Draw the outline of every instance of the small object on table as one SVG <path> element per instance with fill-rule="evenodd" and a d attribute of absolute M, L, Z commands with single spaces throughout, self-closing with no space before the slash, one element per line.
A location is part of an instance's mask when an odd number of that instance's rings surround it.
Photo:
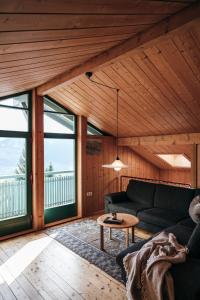
<path fill-rule="evenodd" d="M 112 218 L 113 220 L 117 220 L 117 213 L 115 212 L 112 213 Z"/>

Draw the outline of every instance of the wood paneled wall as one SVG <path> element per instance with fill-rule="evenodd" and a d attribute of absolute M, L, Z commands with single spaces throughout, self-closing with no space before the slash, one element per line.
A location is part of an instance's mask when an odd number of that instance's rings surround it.
<path fill-rule="evenodd" d="M 159 175 L 160 180 L 162 180 L 174 182 L 180 183 L 191 184 L 192 175 L 191 174 L 191 169 L 186 170 L 186 169 L 182 170 L 160 170 Z"/>
<path fill-rule="evenodd" d="M 120 175 L 123 175 L 137 177 L 154 179 L 158 179 L 159 177 L 159 169 L 148 161 L 133 151 L 128 147 L 120 147 L 119 150 L 120 159 L 129 166 L 127 169 L 123 169 L 120 171 Z"/>
<path fill-rule="evenodd" d="M 88 216 L 104 210 L 104 195 L 108 193 L 117 192 L 119 189 L 119 176 L 123 175 L 137 177 L 163 180 L 191 184 L 191 170 L 162 170 L 156 167 L 133 151 L 128 147 L 119 147 L 119 153 L 120 159 L 129 166 L 128 169 L 124 169 L 119 172 L 117 172 L 111 169 L 102 168 L 102 165 L 113 162 L 116 155 L 116 150 L 115 139 L 112 137 L 88 137 L 87 141 L 94 140 L 100 142 L 101 152 L 94 154 L 86 153 L 86 195 L 83 215 Z"/>
<path fill-rule="evenodd" d="M 120 159 L 125 163 L 129 165 L 128 169 L 121 170 L 119 173 L 111 169 L 103 168 L 102 169 L 102 165 L 113 162 L 116 156 L 116 148 L 115 139 L 112 137 L 98 137 L 96 138 L 92 137 L 88 137 L 88 141 L 94 140 L 100 142 L 101 152 L 94 154 L 86 153 L 86 174 L 86 202 L 84 206 L 85 208 L 84 215 L 88 216 L 104 210 L 104 195 L 108 193 L 115 192 L 119 190 L 119 176 L 122 175 L 134 176 L 138 177 L 159 179 L 159 169 L 154 166 L 135 153 L 127 147 L 120 147 L 119 151 Z"/>

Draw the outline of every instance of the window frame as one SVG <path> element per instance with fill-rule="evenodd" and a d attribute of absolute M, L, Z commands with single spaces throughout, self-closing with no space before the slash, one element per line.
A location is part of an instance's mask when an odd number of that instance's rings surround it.
<path fill-rule="evenodd" d="M 96 127 L 96 126 L 89 122 L 87 122 L 87 136 L 97 136 L 101 137 L 102 136 L 110 136 L 110 135 Z M 90 127 L 96 131 L 100 133 L 98 134 L 88 134 L 88 127 Z"/>
<path fill-rule="evenodd" d="M 59 106 L 69 114 L 74 116 L 74 133 L 70 134 L 71 133 L 50 133 L 44 132 L 44 139 L 48 138 L 57 139 L 73 139 L 75 143 L 74 152 L 74 160 L 75 182 L 75 203 L 71 205 L 75 205 L 75 215 L 73 210 L 73 213 L 72 211 L 73 217 L 77 215 L 78 200 L 77 202 L 77 188 L 78 170 L 78 166 L 77 157 L 78 159 L 77 153 L 77 149 L 78 145 L 77 140 L 77 129 L 78 131 L 77 124 L 77 118 L 76 114 L 75 114 L 66 108 L 61 104 L 57 102 L 53 98 L 46 95 L 43 98 L 45 104 L 45 98 L 46 98 L 54 103 Z M 45 207 L 44 209 L 44 214 L 45 224 L 48 224 L 53 222 L 60 221 L 60 219 L 54 219 L 50 213 L 49 222 L 45 216 Z M 62 211 L 61 211 L 63 206 L 59 207 L 57 209 L 62 215 Z M 43 117 L 45 112 L 52 113 L 54 113 L 49 111 L 43 110 Z M 56 112 L 55 113 L 62 114 L 66 114 L 67 113 Z M 45 170 L 44 172 L 44 177 L 45 175 Z M 69 211 L 71 211 L 70 208 Z"/>
<path fill-rule="evenodd" d="M 2 236 L 10 234 L 15 233 L 32 228 L 32 91 L 27 91 L 19 93 L 0 97 L 0 107 L 6 107 L 11 109 L 26 110 L 28 113 L 28 131 L 20 131 L 0 130 L 0 137 L 17 138 L 24 138 L 26 146 L 26 191 L 27 195 L 26 199 L 27 203 L 27 214 L 24 216 L 16 217 L 9 219 L 0 221 L 1 226 L 0 227 L 0 236 Z M 25 94 L 28 96 L 28 105 L 27 109 L 22 108 L 13 106 L 3 105 L 1 104 L 1 100 L 5 100 L 14 97 L 20 96 Z"/>
<path fill-rule="evenodd" d="M 49 100 L 54 103 L 56 104 L 54 105 L 60 106 L 64 111 L 65 109 L 66 113 L 64 112 L 58 112 L 50 111 L 43 109 L 43 117 L 45 113 L 53 114 L 68 115 L 73 116 L 74 118 L 74 133 L 49 133 L 44 131 L 44 138 L 45 136 L 51 138 L 55 137 L 54 136 L 60 135 L 61 138 L 64 138 L 67 134 L 67 136 L 71 136 L 71 138 L 76 137 L 77 135 L 77 116 L 62 105 L 58 103 L 52 98 L 48 96 L 44 96 L 43 98 L 45 104 L 45 97 L 48 101 Z"/>

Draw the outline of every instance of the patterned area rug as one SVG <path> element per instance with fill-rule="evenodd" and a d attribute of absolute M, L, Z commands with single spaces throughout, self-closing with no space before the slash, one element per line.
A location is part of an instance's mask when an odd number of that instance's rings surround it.
<path fill-rule="evenodd" d="M 112 229 L 112 240 L 109 239 L 109 232 L 108 228 L 104 228 L 104 244 L 105 252 L 99 249 L 100 241 L 100 233 L 99 226 L 95 220 L 89 219 L 85 220 L 76 222 L 71 224 L 64 225 L 58 228 L 51 228 L 46 230 L 46 233 L 66 247 L 96 266 L 117 280 L 121 282 L 121 272 L 119 267 L 116 263 L 115 259 L 116 255 L 126 248 L 125 245 L 125 231 Z M 136 236 L 135 237 L 135 242 L 141 241 L 142 239 Z M 130 246 L 131 244 L 131 236 L 130 238 Z"/>

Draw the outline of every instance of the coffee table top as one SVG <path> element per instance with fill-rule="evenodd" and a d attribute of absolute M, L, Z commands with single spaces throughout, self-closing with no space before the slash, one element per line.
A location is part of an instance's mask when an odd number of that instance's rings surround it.
<path fill-rule="evenodd" d="M 132 215 L 123 213 L 117 213 L 117 219 L 123 219 L 123 223 L 121 224 L 110 224 L 102 222 L 106 219 L 107 216 L 112 217 L 112 214 L 110 213 L 107 214 L 105 214 L 99 217 L 98 216 L 97 223 L 100 225 L 105 227 L 114 228 L 127 228 L 132 227 L 138 224 L 139 223 L 139 219 L 136 217 Z"/>

